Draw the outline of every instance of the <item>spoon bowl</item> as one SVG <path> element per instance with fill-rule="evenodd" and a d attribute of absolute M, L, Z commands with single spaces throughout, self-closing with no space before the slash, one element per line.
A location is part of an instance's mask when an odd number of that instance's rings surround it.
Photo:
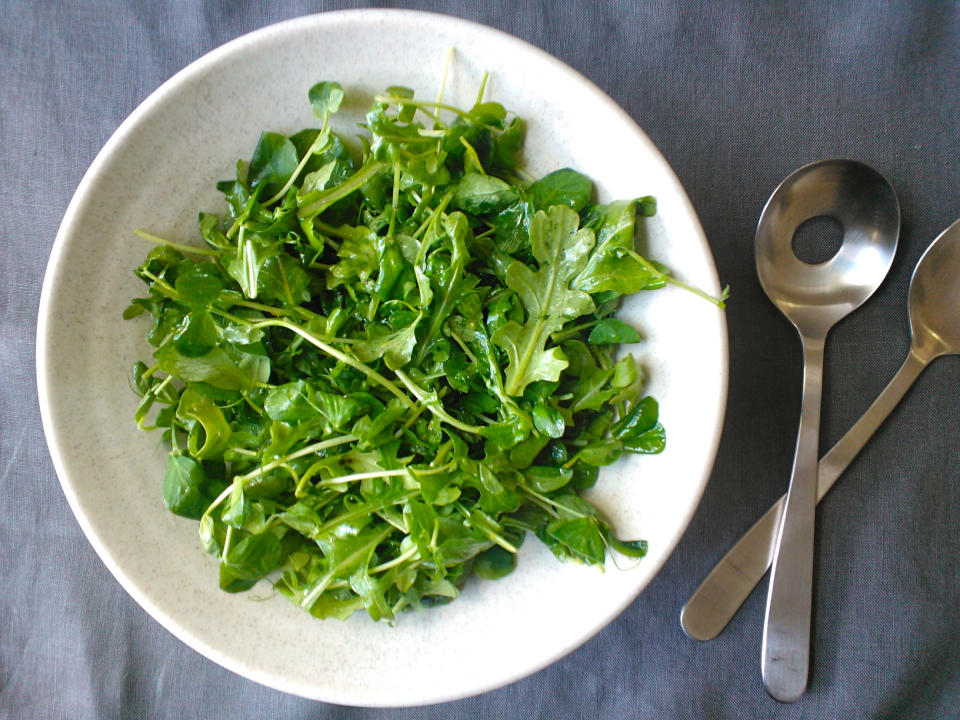
<path fill-rule="evenodd" d="M 808 678 L 813 566 L 813 545 L 818 476 L 818 448 L 824 348 L 828 331 L 840 319 L 861 305 L 887 276 L 896 250 L 900 223 L 899 203 L 891 186 L 879 173 L 864 164 L 846 160 L 830 160 L 808 165 L 794 172 L 774 191 L 760 218 L 755 244 L 758 279 L 770 299 L 797 328 L 802 343 L 804 363 L 801 415 L 791 478 L 779 526 L 769 588 L 762 643 L 762 672 L 765 688 L 777 701 L 794 702 L 804 694 Z M 816 265 L 800 261 L 793 249 L 794 235 L 803 221 L 822 216 L 832 217 L 843 228 L 843 244 L 833 257 Z"/>
<path fill-rule="evenodd" d="M 960 219 L 949 227 L 927 248 L 914 271 L 909 292 L 909 310 L 911 330 L 913 336 L 912 351 L 928 361 L 941 355 L 960 353 L 960 250 Z"/>
<path fill-rule="evenodd" d="M 896 250 L 900 221 L 899 205 L 893 189 L 885 178 L 869 166 L 851 160 L 827 160 L 804 166 L 786 178 L 775 191 L 764 208 L 757 230 L 755 249 L 759 279 L 768 297 L 799 328 L 825 332 L 840 319 L 861 305 L 874 292 L 889 270 Z M 795 232 L 805 220 L 821 216 L 830 217 L 839 223 L 843 231 L 843 244 L 835 255 L 824 263 L 808 264 L 797 258 L 792 245 Z"/>

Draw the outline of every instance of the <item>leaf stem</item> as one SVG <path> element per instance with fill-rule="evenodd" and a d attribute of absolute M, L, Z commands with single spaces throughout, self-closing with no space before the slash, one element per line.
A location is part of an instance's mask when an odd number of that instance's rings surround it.
<path fill-rule="evenodd" d="M 400 369 L 394 371 L 396 375 L 412 394 L 422 403 L 439 419 L 464 432 L 475 434 L 481 434 L 480 427 L 465 424 L 448 414 L 443 408 L 434 392 L 429 393 L 421 388 L 408 376 Z"/>
<path fill-rule="evenodd" d="M 598 319 L 593 319 L 593 320 L 580 324 L 557 333 L 552 336 L 553 341 L 557 344 L 559 344 L 575 336 L 582 330 L 592 327 L 601 321 Z"/>
<path fill-rule="evenodd" d="M 715 297 L 694 286 L 677 279 L 670 275 L 659 270 L 650 262 L 634 251 L 626 249 L 627 254 L 632 258 L 639 263 L 649 272 L 659 279 L 674 285 L 690 292 L 714 304 L 720 308 L 725 308 L 725 301 L 729 296 L 729 286 L 726 286 L 719 297 Z"/>
<path fill-rule="evenodd" d="M 381 94 L 374 97 L 375 102 L 393 105 L 403 105 L 412 106 L 423 109 L 435 109 L 448 111 L 465 118 L 469 117 L 469 112 L 463 110 L 455 106 L 439 102 L 435 102 L 424 100 L 419 100 L 412 98 L 406 98 L 390 94 Z"/>
<path fill-rule="evenodd" d="M 325 115 L 323 125 L 320 132 L 302 158 L 295 169 L 282 188 L 271 198 L 264 203 L 267 207 L 285 196 L 313 155 L 322 152 L 326 147 L 329 142 L 328 122 L 329 118 L 329 114 Z"/>
<path fill-rule="evenodd" d="M 320 193 L 317 198 L 305 207 L 300 208 L 298 214 L 303 219 L 309 219 L 319 214 L 341 199 L 360 189 L 368 182 L 384 167 L 383 163 L 370 158 L 357 172 L 341 184 Z"/>
<path fill-rule="evenodd" d="M 234 479 L 242 484 L 293 460 L 327 449 L 358 440 L 357 436 L 349 435 L 344 435 L 338 437 L 318 442 L 261 466 L 250 472 Z M 232 484 L 221 492 L 205 510 L 203 517 L 209 516 L 211 512 L 223 502 L 231 493 L 233 489 Z"/>
<path fill-rule="evenodd" d="M 352 234 L 348 231 L 342 230 L 326 223 L 314 217 L 313 221 L 316 227 L 322 232 L 327 235 L 331 235 L 343 239 L 348 239 L 352 237 Z"/>
<path fill-rule="evenodd" d="M 285 320 L 266 320 L 252 324 L 251 327 L 281 327 L 289 330 L 299 335 L 318 348 L 329 355 L 361 372 L 370 379 L 383 387 L 405 403 L 412 409 L 416 407 L 415 403 L 394 383 L 367 365 L 338 350 L 320 339 L 315 335 L 299 326 Z"/>
<path fill-rule="evenodd" d="M 392 568 L 418 556 L 418 547 L 414 544 L 400 555 L 373 568 L 369 569 L 369 574 L 376 574 Z"/>
<path fill-rule="evenodd" d="M 388 230 L 388 237 L 394 237 L 395 222 L 397 215 L 397 207 L 399 203 L 399 195 L 401 171 L 400 162 L 394 162 L 394 172 L 392 194 L 392 198 L 391 213 Z"/>
<path fill-rule="evenodd" d="M 135 229 L 133 234 L 142 239 L 161 246 L 166 245 L 182 252 L 192 254 L 210 257 L 220 257 L 220 252 L 207 248 L 192 246 L 168 240 L 161 237 L 140 229 Z"/>

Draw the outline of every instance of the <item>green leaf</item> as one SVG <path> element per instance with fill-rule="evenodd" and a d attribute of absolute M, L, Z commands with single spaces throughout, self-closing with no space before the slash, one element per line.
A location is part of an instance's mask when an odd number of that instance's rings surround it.
<path fill-rule="evenodd" d="M 395 615 L 385 595 L 394 581 L 394 573 L 388 573 L 380 577 L 371 576 L 364 568 L 360 568 L 350 576 L 349 582 L 352 590 L 363 599 L 363 605 L 373 621 L 382 620 L 392 620 Z"/>
<path fill-rule="evenodd" d="M 626 449 L 632 452 L 642 454 L 655 454 L 663 451 L 666 445 L 665 428 L 659 423 L 646 431 L 641 433 L 632 433 L 622 438 L 622 443 Z"/>
<path fill-rule="evenodd" d="M 516 567 L 516 555 L 498 546 L 494 546 L 476 556 L 473 568 L 475 574 L 482 579 L 493 580 L 498 579 L 510 574 Z"/>
<path fill-rule="evenodd" d="M 206 509 L 212 499 L 208 490 L 208 479 L 201 465 L 193 459 L 182 455 L 170 454 L 168 458 L 167 467 L 163 482 L 162 494 L 165 505 L 172 513 L 191 519 L 199 519 Z"/>
<path fill-rule="evenodd" d="M 585 410 L 598 410 L 604 407 L 618 392 L 618 388 L 611 388 L 609 384 L 614 374 L 614 370 L 602 370 L 594 365 L 586 367 L 580 374 L 581 382 L 577 385 L 571 402 L 569 406 L 571 412 L 575 413 Z"/>
<path fill-rule="evenodd" d="M 549 466 L 531 466 L 524 471 L 524 476 L 529 485 L 533 487 L 537 492 L 544 493 L 550 493 L 567 485 L 573 479 L 573 470 L 560 468 Z"/>
<path fill-rule="evenodd" d="M 596 466 L 606 466 L 616 461 L 621 456 L 624 449 L 623 444 L 619 441 L 614 440 L 594 443 L 580 449 L 577 455 L 577 459 L 589 465 Z"/>
<path fill-rule="evenodd" d="M 549 524 L 546 529 L 547 535 L 560 543 L 570 555 L 588 564 L 603 564 L 606 550 L 603 534 L 596 518 L 591 516 L 572 519 L 559 519 Z"/>
<path fill-rule="evenodd" d="M 194 310 L 183 317 L 172 337 L 172 345 L 183 356 L 192 358 L 206 355 L 217 345 L 219 338 L 218 328 L 209 312 L 205 310 Z"/>
<path fill-rule="evenodd" d="M 392 525 L 385 528 L 373 527 L 346 536 L 329 534 L 321 535 L 317 539 L 326 560 L 326 570 L 306 589 L 301 605 L 308 610 L 316 600 L 336 578 L 348 580 L 356 569 L 367 562 L 377 546 L 393 531 Z"/>
<path fill-rule="evenodd" d="M 218 267 L 210 262 L 194 263 L 186 261 L 179 270 L 175 284 L 175 288 L 181 302 L 194 310 L 201 310 L 205 308 L 217 299 L 223 287 L 223 283 Z"/>
<path fill-rule="evenodd" d="M 272 389 L 266 396 L 263 401 L 264 412 L 272 419 L 293 424 L 309 419 L 316 416 L 317 411 L 308 398 L 308 386 L 302 379 L 295 382 L 285 384 Z"/>
<path fill-rule="evenodd" d="M 494 237 L 498 247 L 503 253 L 514 254 L 526 250 L 529 246 L 529 226 L 535 212 L 533 204 L 527 200 L 521 199 L 504 209 L 493 219 Z"/>
<path fill-rule="evenodd" d="M 444 227 L 451 251 L 449 265 L 440 273 L 437 299 L 433 304 L 428 327 L 421 344 L 421 349 L 417 356 L 417 362 L 421 363 L 432 342 L 438 335 L 442 326 L 449 316 L 459 298 L 463 277 L 463 268 L 467 260 L 467 254 L 465 241 L 469 233 L 469 226 L 466 218 L 462 213 L 456 212 L 444 218 Z"/>
<path fill-rule="evenodd" d="M 269 132 L 263 132 L 251 158 L 248 176 L 248 181 L 251 188 L 261 187 L 260 198 L 269 198 L 281 189 L 296 169 L 298 164 L 297 151 L 292 142 L 285 136 Z"/>
<path fill-rule="evenodd" d="M 363 409 L 363 405 L 354 397 L 324 392 L 315 392 L 311 394 L 312 405 L 328 422 L 330 428 L 340 431 L 345 430 L 349 424 Z"/>
<path fill-rule="evenodd" d="M 621 439 L 636 437 L 653 428 L 657 422 L 659 413 L 658 402 L 653 398 L 648 396 L 633 405 L 626 415 L 613 425 L 611 431 L 614 437 Z"/>
<path fill-rule="evenodd" d="M 198 460 L 220 459 L 228 447 L 232 430 L 222 411 L 208 395 L 203 394 L 193 386 L 186 388 L 181 395 L 176 413 L 178 417 L 189 426 L 188 447 L 191 455 Z"/>
<path fill-rule="evenodd" d="M 579 212 L 589 203 L 592 194 L 593 184 L 590 179 L 570 168 L 563 168 L 550 173 L 532 184 L 528 189 L 528 194 L 535 210 L 546 210 L 553 205 L 561 205 L 569 207 Z"/>
<path fill-rule="evenodd" d="M 391 370 L 399 369 L 409 362 L 417 341 L 415 332 L 422 315 L 418 315 L 410 325 L 390 333 L 384 326 L 370 326 L 367 340 L 356 344 L 354 350 L 357 358 L 363 362 L 369 362 L 383 357 L 386 364 Z"/>
<path fill-rule="evenodd" d="M 591 330 L 587 341 L 594 345 L 598 345 L 622 343 L 635 343 L 640 341 L 640 336 L 636 329 L 616 318 L 605 318 L 597 323 Z"/>
<path fill-rule="evenodd" d="M 311 87 L 308 94 L 309 99 L 316 116 L 321 119 L 325 119 L 327 115 L 337 112 L 344 97 L 344 91 L 339 83 L 327 81 L 318 83 Z"/>
<path fill-rule="evenodd" d="M 309 276 L 297 261 L 285 254 L 280 254 L 268 258 L 264 261 L 257 278 L 258 295 L 267 300 L 275 300 L 285 307 L 296 307 L 310 299 L 310 294 L 307 289 L 310 283 Z"/>
<path fill-rule="evenodd" d="M 562 414 L 556 409 L 543 404 L 538 404 L 533 408 L 532 415 L 533 422 L 538 431 L 552 438 L 558 438 L 563 436 L 565 428 L 565 423 Z"/>
<path fill-rule="evenodd" d="M 229 353 L 224 348 L 218 347 L 199 357 L 190 357 L 182 354 L 170 343 L 157 350 L 155 357 L 161 370 L 187 381 L 201 381 L 226 390 L 250 390 L 258 384 L 266 382 L 269 377 L 270 365 L 269 357 L 240 352 Z"/>
<path fill-rule="evenodd" d="M 596 247 L 589 260 L 574 282 L 574 287 L 589 293 L 609 291 L 626 294 L 649 288 L 662 287 L 662 278 L 652 273 L 640 263 L 630 257 L 628 251 L 634 251 L 635 220 L 638 202 L 632 200 L 614 202 L 600 209 L 596 231 Z"/>
<path fill-rule="evenodd" d="M 642 558 L 647 554 L 648 548 L 648 544 L 646 540 L 628 541 L 624 541 L 611 536 L 609 539 L 610 543 L 614 550 L 628 557 L 635 558 Z"/>
<path fill-rule="evenodd" d="M 357 281 L 363 284 L 379 267 L 379 258 L 376 245 L 376 234 L 367 228 L 361 226 L 352 229 L 351 233 L 343 242 L 338 252 L 339 260 L 329 271 L 327 278 L 327 289 L 333 289 L 341 285 Z"/>
<path fill-rule="evenodd" d="M 269 531 L 257 534 L 245 534 L 241 539 L 230 546 L 225 558 L 220 565 L 220 588 L 228 592 L 239 592 L 249 589 L 259 580 L 278 567 L 282 559 L 282 547 L 278 538 Z"/>
<path fill-rule="evenodd" d="M 579 218 L 574 210 L 561 206 L 553 206 L 547 213 L 537 212 L 531 224 L 531 246 L 539 267 L 536 273 L 519 261 L 512 262 L 507 269 L 506 284 L 520 296 L 526 312 L 526 321 L 522 326 L 515 321 L 509 321 L 494 334 L 492 341 L 504 348 L 510 360 L 505 377 L 505 390 L 508 395 L 520 395 L 529 383 L 539 380 L 557 380 L 567 365 L 567 360 L 560 348 L 545 349 L 548 337 L 568 321 L 593 311 L 594 305 L 588 294 L 570 287 L 570 282 L 584 267 L 594 242 L 593 232 L 578 229 Z"/>
<path fill-rule="evenodd" d="M 486 214 L 499 212 L 518 199 L 518 194 L 508 183 L 496 177 L 475 173 L 465 175 L 456 187 L 452 203 L 456 208 L 472 214 Z"/>

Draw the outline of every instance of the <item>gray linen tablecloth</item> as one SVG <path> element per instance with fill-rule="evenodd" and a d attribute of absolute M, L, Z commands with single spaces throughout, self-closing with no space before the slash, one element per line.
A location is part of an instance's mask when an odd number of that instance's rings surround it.
<path fill-rule="evenodd" d="M 389 711 L 342 708 L 285 695 L 234 675 L 181 644 L 134 603 L 95 556 L 65 502 L 43 439 L 35 390 L 34 333 L 42 275 L 62 215 L 86 168 L 120 122 L 163 81 L 204 53 L 248 31 L 296 15 L 366 5 L 346 2 L 41 2 L 5 0 L 0 4 L 0 144 L 4 169 L 0 208 L 0 716 L 7 718 L 269 717 L 276 718 L 944 718 L 960 716 L 960 570 L 957 523 L 960 512 L 960 359 L 942 358 L 927 371 L 819 510 L 812 681 L 806 697 L 785 707 L 765 695 L 758 675 L 764 591 L 755 592 L 721 638 L 705 645 L 687 638 L 678 626 L 678 609 L 725 550 L 786 487 L 799 408 L 800 352 L 793 330 L 765 298 L 755 277 L 752 244 L 756 220 L 769 193 L 792 169 L 813 160 L 842 155 L 863 160 L 887 175 L 900 195 L 903 220 L 900 250 L 889 278 L 868 304 L 837 327 L 828 343 L 822 445 L 826 449 L 855 421 L 893 374 L 909 347 L 905 304 L 910 273 L 924 248 L 960 211 L 960 5 L 941 2 L 858 3 L 468 2 L 381 3 L 445 12 L 500 28 L 538 45 L 586 75 L 635 117 L 672 164 L 701 217 L 723 281 L 733 287 L 728 312 L 731 352 L 730 398 L 718 460 L 698 512 L 671 560 L 636 602 L 589 643 L 541 672 L 495 692 L 445 705 Z"/>

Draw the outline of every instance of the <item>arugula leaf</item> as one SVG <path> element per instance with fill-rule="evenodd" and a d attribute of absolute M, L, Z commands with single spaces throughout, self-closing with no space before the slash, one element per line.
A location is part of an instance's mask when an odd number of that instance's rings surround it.
<path fill-rule="evenodd" d="M 454 206 L 466 212 L 474 214 L 485 214 L 498 212 L 508 206 L 518 198 L 517 192 L 507 183 L 497 177 L 475 173 L 465 175 L 455 189 L 453 200 Z"/>
<path fill-rule="evenodd" d="M 589 202 L 593 191 L 593 184 L 590 179 L 578 172 L 569 168 L 563 168 L 550 173 L 536 181 L 528 189 L 529 196 L 536 210 L 545 210 L 554 205 L 563 205 L 571 208 L 579 212 L 585 208 Z"/>
<path fill-rule="evenodd" d="M 297 261 L 285 254 L 279 254 L 267 258 L 263 263 L 257 276 L 258 296 L 268 300 L 276 300 L 282 305 L 288 307 L 295 307 L 310 300 L 308 289 L 310 278 Z"/>
<path fill-rule="evenodd" d="M 167 467 L 163 482 L 162 494 L 165 505 L 173 513 L 191 519 L 199 519 L 215 494 L 210 481 L 200 464 L 191 458 L 183 455 L 171 454 L 168 458 Z"/>
<path fill-rule="evenodd" d="M 187 381 L 204 382 L 225 390 L 249 390 L 268 379 L 270 363 L 268 357 L 240 352 L 230 352 L 218 346 L 202 356 L 190 357 L 179 352 L 171 343 L 160 348 L 155 354 L 160 369 L 167 373 Z"/>
<path fill-rule="evenodd" d="M 589 261 L 574 282 L 575 287 L 589 293 L 612 291 L 622 294 L 628 294 L 644 289 L 662 287 L 662 278 L 651 272 L 643 265 L 631 259 L 629 253 L 634 251 L 635 220 L 637 211 L 637 200 L 614 202 L 597 210 L 596 227 L 597 247 Z"/>
<path fill-rule="evenodd" d="M 593 327 L 588 337 L 588 342 L 595 345 L 626 343 L 635 343 L 640 341 L 640 336 L 636 329 L 616 318 L 604 318 Z"/>
<path fill-rule="evenodd" d="M 297 168 L 298 162 L 296 148 L 288 138 L 275 133 L 265 132 L 261 136 L 251 159 L 248 175 L 248 181 L 251 188 L 263 187 L 260 194 L 264 198 L 272 195 L 283 186 Z"/>
<path fill-rule="evenodd" d="M 263 532 L 256 534 L 246 534 L 228 549 L 220 565 L 220 589 L 229 592 L 241 592 L 249 589 L 264 576 L 278 567 L 282 560 L 282 547 L 278 538 L 270 532 Z"/>
<path fill-rule="evenodd" d="M 594 305 L 588 294 L 570 287 L 570 282 L 585 266 L 594 243 L 593 233 L 588 230 L 578 230 L 579 218 L 574 210 L 561 206 L 554 206 L 546 213 L 538 212 L 531 223 L 531 247 L 540 268 L 535 272 L 519 261 L 512 262 L 507 269 L 506 284 L 519 295 L 526 311 L 526 320 L 524 326 L 511 320 L 498 330 L 491 340 L 505 349 L 510 359 L 506 370 L 505 390 L 508 395 L 520 395 L 529 383 L 539 380 L 557 380 L 568 363 L 560 347 L 545 349 L 548 337 L 566 322 L 593 311 Z"/>
<path fill-rule="evenodd" d="M 313 107 L 314 112 L 318 118 L 325 119 L 327 115 L 337 112 L 344 97 L 344 92 L 340 84 L 335 82 L 320 82 L 311 87 L 308 93 L 309 99 Z"/>

